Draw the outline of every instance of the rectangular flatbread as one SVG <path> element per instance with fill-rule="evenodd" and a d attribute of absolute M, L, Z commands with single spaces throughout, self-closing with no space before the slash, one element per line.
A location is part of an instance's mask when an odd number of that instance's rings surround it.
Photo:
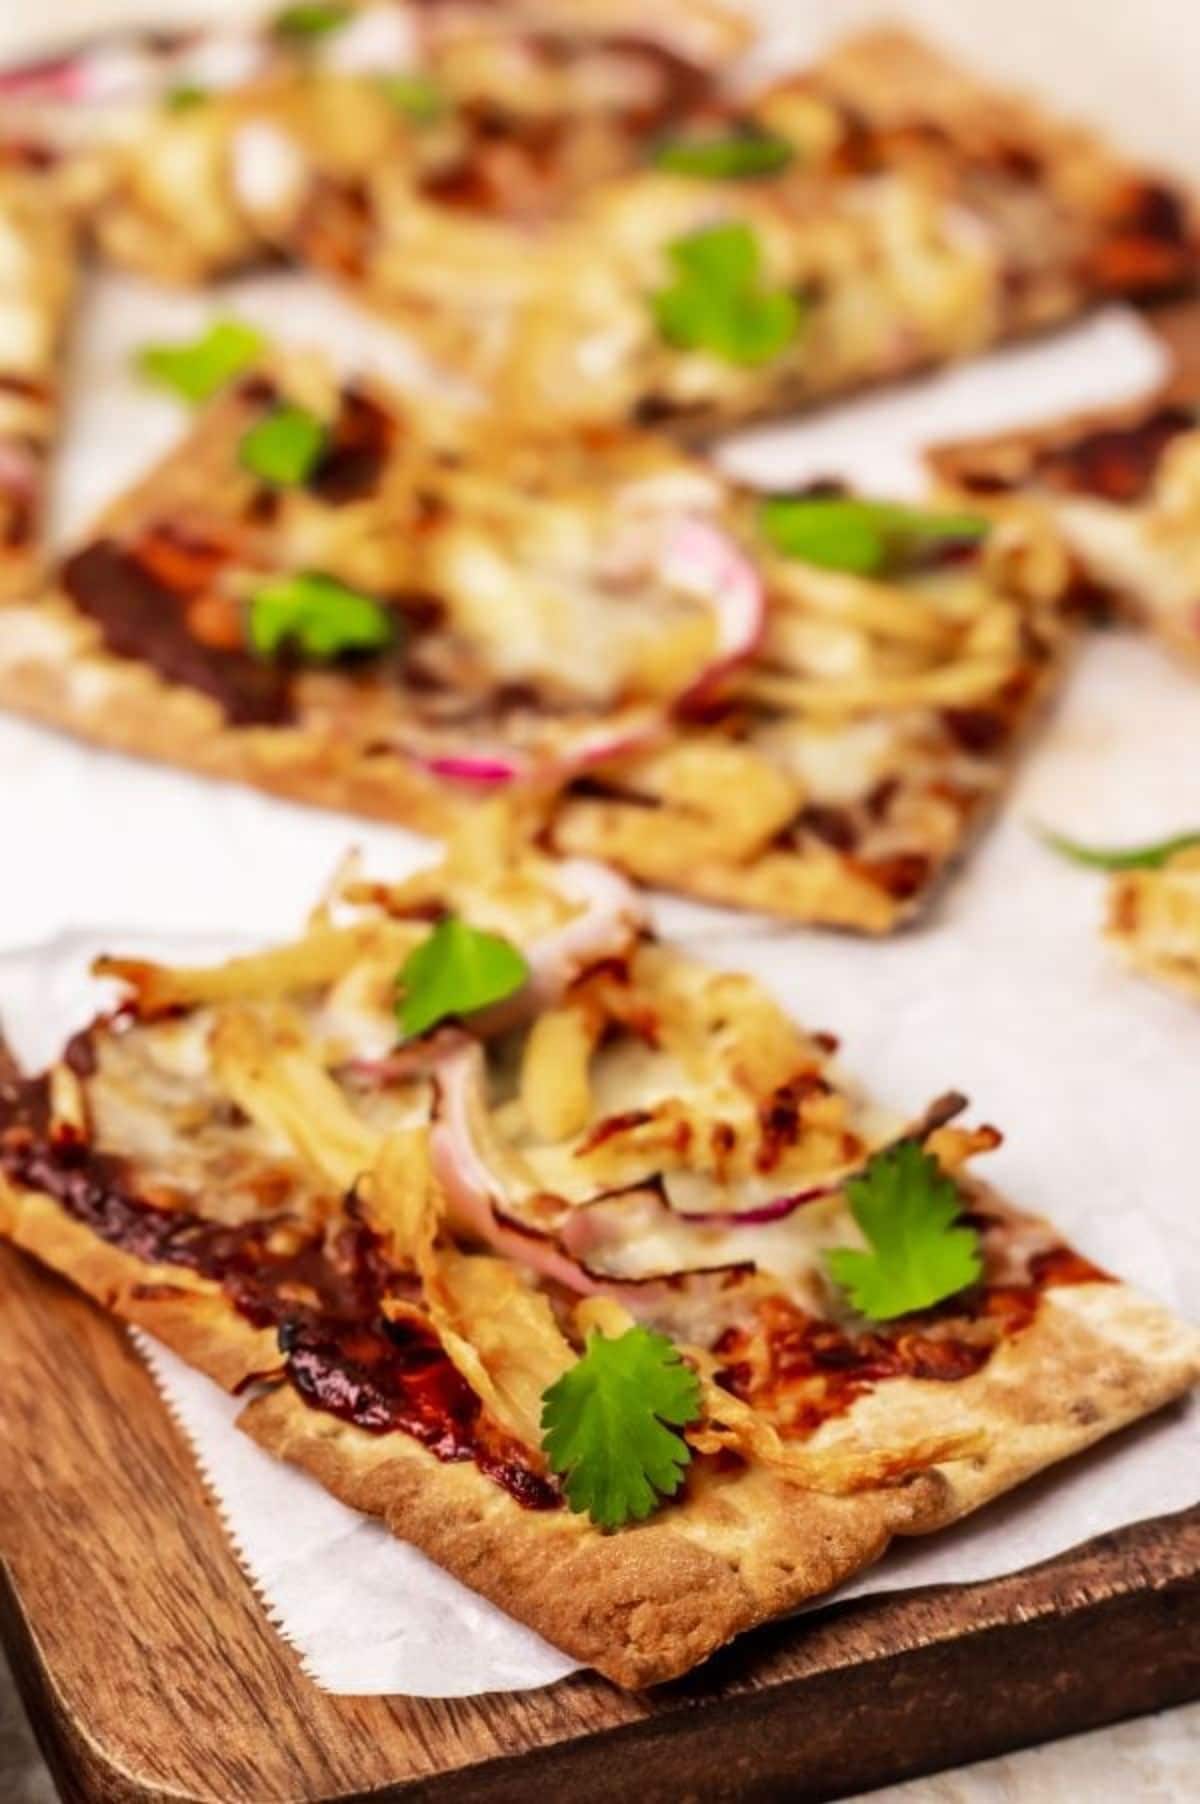
<path fill-rule="evenodd" d="M 58 429 L 62 356 L 76 273 L 76 235 L 55 152 L 39 141 L 6 137 L 0 127 L 0 601 L 33 594 L 43 562 L 43 520 L 50 461 Z"/>
<path fill-rule="evenodd" d="M 281 355 L 216 398 L 175 451 L 116 504 L 63 563 L 47 597 L 0 612 L 0 704 L 113 747 L 440 834 L 495 790 L 521 790 L 536 801 L 544 842 L 568 853 L 602 856 L 644 883 L 796 920 L 884 933 L 919 911 L 994 804 L 1026 730 L 1054 691 L 1077 632 L 1072 564 L 1036 512 L 1020 502 L 943 516 L 822 491 L 763 498 L 742 491 L 662 437 L 626 429 L 571 441 L 414 405 L 369 382 L 335 379 L 317 361 Z M 254 461 L 279 432 L 303 458 L 294 470 Z"/>
<path fill-rule="evenodd" d="M 474 156 L 449 191 L 442 175 L 389 161 L 343 188 L 338 204 L 301 208 L 285 240 L 301 259 L 326 270 L 419 337 L 458 371 L 473 371 L 507 413 L 572 424 L 653 423 L 701 436 L 974 354 L 992 344 L 1050 326 L 1112 296 L 1142 298 L 1194 283 L 1197 247 L 1190 199 L 1180 188 L 1132 167 L 1096 138 L 982 82 L 904 32 L 874 30 L 841 43 L 811 67 L 750 95 L 702 100 L 654 141 L 638 170 L 597 184 L 555 219 L 537 206 L 537 188 L 482 179 Z M 537 169 L 554 190 L 557 152 L 549 147 Z"/>
<path fill-rule="evenodd" d="M 446 7 L 405 0 L 285 6 L 261 25 L 109 37 L 35 68 L 0 73 L 0 100 L 36 119 L 70 145 L 89 195 L 92 238 L 106 260 L 169 281 L 196 283 L 279 255 L 290 234 L 313 244 L 333 242 L 356 188 L 373 170 L 411 188 L 430 183 L 470 220 L 504 203 L 518 213 L 559 211 L 588 186 L 638 164 L 653 136 L 710 91 L 714 73 L 745 44 L 745 22 L 706 0 L 669 0 L 650 13 L 623 0 L 527 0 L 497 8 L 483 0 Z"/>
<path fill-rule="evenodd" d="M 906 1127 L 853 1100 L 838 1078 L 828 1037 L 804 1033 L 753 980 L 698 965 L 644 934 L 634 894 L 610 872 L 581 860 L 558 865 L 526 850 L 495 806 L 436 868 L 394 887 L 352 876 L 291 944 L 198 970 L 107 958 L 122 1004 L 73 1037 L 49 1073 L 0 1083 L 0 1232 L 246 1400 L 239 1425 L 521 1620 L 623 1686 L 649 1685 L 683 1673 L 735 1635 L 827 1592 L 880 1556 L 893 1536 L 931 1532 L 1187 1390 L 1200 1371 L 1197 1335 L 1069 1249 L 1049 1225 L 1020 1213 L 974 1176 L 973 1161 L 999 1142 L 995 1129 L 956 1126 L 962 1098 L 944 1098 Z M 932 1237 L 957 1268 L 916 1295 L 854 1290 L 838 1259 L 867 1259 L 864 1192 Z M 640 1360 L 647 1392 L 602 1393 L 635 1426 L 565 1455 L 548 1427 L 569 1396 L 585 1413 L 604 1360 Z M 498 949 L 519 968 L 486 990 L 469 987 Z M 627 1460 L 651 1439 L 634 1485 Z"/>

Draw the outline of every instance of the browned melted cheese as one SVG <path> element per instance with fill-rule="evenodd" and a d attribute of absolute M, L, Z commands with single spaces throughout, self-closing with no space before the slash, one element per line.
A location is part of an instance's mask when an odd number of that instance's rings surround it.
<path fill-rule="evenodd" d="M 765 1413 L 784 1436 L 802 1437 L 813 1433 L 824 1421 L 844 1414 L 858 1398 L 890 1379 L 905 1377 L 948 1383 L 958 1382 L 982 1370 L 1000 1345 L 1022 1333 L 1034 1321 L 1043 1293 L 1051 1287 L 1110 1280 L 1108 1275 L 1065 1245 L 1053 1245 L 1029 1256 L 1022 1281 L 985 1281 L 971 1291 L 924 1312 L 864 1331 L 852 1331 L 810 1314 L 781 1295 L 764 1300 L 752 1325 L 728 1329 L 713 1348 L 723 1364 L 717 1381 L 753 1407 Z M 970 1216 L 986 1234 L 1002 1224 Z"/>

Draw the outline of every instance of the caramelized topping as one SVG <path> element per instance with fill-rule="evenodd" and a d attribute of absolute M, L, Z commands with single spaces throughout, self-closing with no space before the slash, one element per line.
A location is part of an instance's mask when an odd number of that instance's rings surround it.
<path fill-rule="evenodd" d="M 182 1198 L 179 1207 L 165 1207 L 138 1194 L 134 1175 L 126 1160 L 96 1151 L 76 1137 L 51 1134 L 47 1081 L 18 1079 L 0 1084 L 0 1170 L 14 1183 L 52 1197 L 66 1213 L 112 1246 L 147 1264 L 177 1266 L 218 1284 L 239 1314 L 256 1328 L 277 1329 L 285 1378 L 306 1402 L 374 1434 L 406 1432 L 443 1462 L 471 1461 L 526 1508 L 553 1509 L 561 1503 L 557 1487 L 530 1467 L 526 1453 L 485 1418 L 480 1402 L 448 1358 L 434 1332 L 414 1317 L 395 1324 L 383 1318 L 382 1298 L 403 1291 L 407 1281 L 386 1263 L 380 1241 L 347 1204 L 348 1221 L 332 1238 L 303 1228 L 285 1215 L 229 1227 L 197 1215 Z"/>
<path fill-rule="evenodd" d="M 281 725 L 291 717 L 290 680 L 286 673 L 243 650 L 205 642 L 195 635 L 184 603 L 193 595 L 198 566 L 186 555 L 172 566 L 172 581 L 149 569 L 136 548 L 125 548 L 112 539 L 100 539 L 69 558 L 62 571 L 62 584 L 76 605 L 97 623 L 108 651 L 118 656 L 146 661 L 166 682 L 182 684 L 214 699 L 232 725 Z M 161 563 L 162 536 L 155 539 L 152 557 Z"/>

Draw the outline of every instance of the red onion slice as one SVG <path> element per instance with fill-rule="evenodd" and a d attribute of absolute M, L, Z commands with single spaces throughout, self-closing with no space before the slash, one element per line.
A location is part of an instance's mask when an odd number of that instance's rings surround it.
<path fill-rule="evenodd" d="M 702 595 L 712 605 L 717 625 L 717 643 L 714 657 L 679 696 L 676 705 L 685 705 L 706 696 L 714 685 L 754 654 L 761 644 L 766 625 L 767 607 L 764 588 L 758 571 L 729 535 L 709 521 L 696 517 L 682 520 L 668 538 L 661 565 L 663 577 L 675 587 Z"/>
<path fill-rule="evenodd" d="M 502 754 L 477 754 L 464 752 L 428 756 L 416 754 L 417 760 L 430 774 L 453 781 L 489 786 L 508 783 L 516 780 L 526 773 L 522 765 L 513 757 Z"/>
<path fill-rule="evenodd" d="M 444 750 L 409 749 L 408 755 L 425 770 L 440 779 L 492 788 L 518 781 L 566 782 L 575 774 L 652 747 L 662 735 L 666 723 L 659 711 L 641 710 L 622 720 L 596 723 L 560 750 L 545 755 L 505 748 L 448 747 Z"/>
<path fill-rule="evenodd" d="M 676 1219 L 698 1226 L 727 1227 L 742 1227 L 766 1225 L 786 1219 L 802 1207 L 836 1195 L 842 1187 L 840 1183 L 827 1183 L 794 1194 L 778 1197 L 743 1210 L 721 1211 L 695 1211 L 673 1210 Z"/>
<path fill-rule="evenodd" d="M 570 1253 L 556 1234 L 515 1219 L 503 1207 L 510 1185 L 496 1167 L 499 1162 L 496 1150 L 488 1146 L 480 1117 L 484 1114 L 482 1053 L 477 1044 L 463 1044 L 438 1062 L 435 1077 L 437 1099 L 430 1143 L 433 1170 L 446 1192 L 456 1224 L 502 1255 L 580 1296 L 609 1296 L 624 1303 L 634 1314 L 658 1317 L 680 1302 L 683 1291 L 723 1292 L 753 1274 L 753 1265 L 743 1264 L 651 1275 L 645 1278 L 617 1278 L 594 1271 Z"/>
<path fill-rule="evenodd" d="M 85 58 L 70 56 L 0 70 L 0 98 L 15 100 L 75 100 L 83 97 Z"/>

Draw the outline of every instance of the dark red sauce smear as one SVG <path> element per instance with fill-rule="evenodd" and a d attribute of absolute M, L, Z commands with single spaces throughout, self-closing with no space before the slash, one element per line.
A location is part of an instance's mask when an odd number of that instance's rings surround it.
<path fill-rule="evenodd" d="M 856 1400 L 880 1382 L 899 1377 L 957 1383 L 981 1370 L 1001 1343 L 1025 1330 L 1035 1317 L 1043 1291 L 1050 1287 L 1108 1280 L 1108 1275 L 1066 1246 L 1056 1245 L 1030 1257 L 1024 1282 L 986 1283 L 923 1314 L 856 1334 L 809 1314 L 786 1298 L 768 1298 L 761 1307 L 755 1325 L 726 1330 L 713 1349 L 725 1364 L 716 1377 L 728 1390 L 770 1416 L 784 1435 L 803 1436 L 813 1432 L 823 1421 L 844 1414 Z"/>
<path fill-rule="evenodd" d="M 292 715 L 288 671 L 257 659 L 248 651 L 205 644 L 189 630 L 186 605 L 190 596 L 155 573 L 138 557 L 136 547 L 126 547 L 111 539 L 99 539 L 69 558 L 62 570 L 63 587 L 78 607 L 97 623 L 108 650 L 117 656 L 145 660 L 167 681 L 195 689 L 217 702 L 231 724 L 284 724 Z"/>
<path fill-rule="evenodd" d="M 1196 430 L 1198 422 L 1196 411 L 1180 405 L 1165 405 L 1133 425 L 1096 430 L 1067 445 L 1047 451 L 1038 459 L 1037 472 L 1042 481 L 1055 488 L 1120 504 L 1137 503 L 1149 489 L 1166 449 L 1179 435 Z"/>
<path fill-rule="evenodd" d="M 447 1357 L 432 1328 L 416 1317 L 389 1323 L 381 1309 L 385 1289 L 394 1297 L 404 1286 L 384 1260 L 380 1240 L 349 1206 L 349 1220 L 332 1239 L 300 1229 L 285 1217 L 227 1227 L 183 1209 L 165 1208 L 138 1195 L 127 1162 L 51 1129 L 45 1079 L 0 1083 L 0 1168 L 13 1183 L 48 1194 L 70 1216 L 113 1247 L 149 1263 L 179 1266 L 217 1283 L 241 1316 L 256 1328 L 277 1330 L 284 1376 L 306 1403 L 374 1434 L 406 1432 L 442 1462 L 472 1461 L 526 1509 L 553 1509 L 562 1503 L 557 1486 L 527 1465 L 522 1448 L 485 1420 L 479 1400 Z"/>

